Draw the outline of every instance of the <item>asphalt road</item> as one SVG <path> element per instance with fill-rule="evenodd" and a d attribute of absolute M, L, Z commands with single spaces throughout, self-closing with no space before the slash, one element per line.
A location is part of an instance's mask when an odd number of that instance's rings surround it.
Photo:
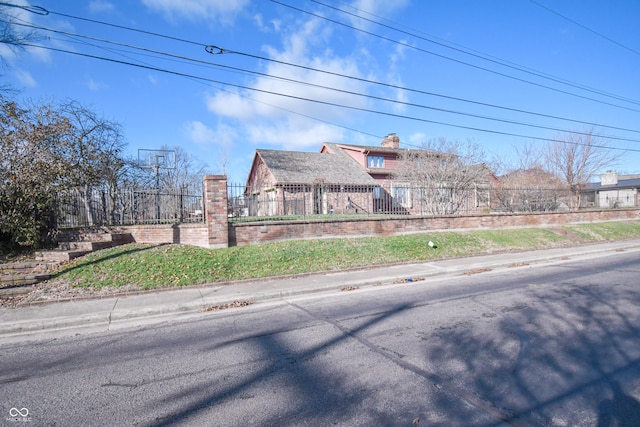
<path fill-rule="evenodd" d="M 200 315 L 186 321 L 63 338 L 4 344 L 0 347 L 0 424 L 15 426 L 26 420 L 33 425 L 81 426 L 148 425 L 238 426 L 253 425 L 367 425 L 491 426 L 507 425 L 604 426 L 640 425 L 640 260 L 637 254 L 621 252 L 612 256 L 532 268 L 514 268 L 505 273 L 484 272 L 451 278 L 305 297 Z"/>

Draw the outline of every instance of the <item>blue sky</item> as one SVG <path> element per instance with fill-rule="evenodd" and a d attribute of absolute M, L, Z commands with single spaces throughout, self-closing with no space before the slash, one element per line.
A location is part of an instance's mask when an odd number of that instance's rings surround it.
<path fill-rule="evenodd" d="M 141 148 L 152 149 L 165 145 L 180 146 L 219 173 L 223 165 L 231 181 L 245 181 L 256 148 L 318 151 L 324 141 L 376 145 L 389 133 L 396 133 L 407 149 L 431 138 L 475 139 L 489 156 L 512 160 L 517 148 L 526 144 L 541 145 L 561 131 L 584 131 L 592 126 L 615 147 L 627 150 L 616 169 L 624 173 L 640 173 L 640 26 L 640 2 L 633 0 L 534 0 L 340 0 L 190 0 L 64 1 L 42 0 L 30 3 L 39 13 L 10 8 L 20 22 L 57 31 L 38 30 L 48 38 L 39 42 L 48 49 L 32 47 L 16 58 L 0 46 L 7 61 L 1 78 L 18 89 L 23 99 L 58 101 L 74 99 L 123 126 L 131 157 Z M 206 44 L 222 48 L 207 53 Z"/>

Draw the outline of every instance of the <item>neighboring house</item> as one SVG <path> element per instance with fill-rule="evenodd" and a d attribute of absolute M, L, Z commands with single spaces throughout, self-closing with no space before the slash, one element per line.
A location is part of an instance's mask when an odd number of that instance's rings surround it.
<path fill-rule="evenodd" d="M 365 146 L 324 142 L 319 153 L 315 153 L 260 149 L 256 151 L 243 196 L 243 202 L 247 207 L 249 216 L 265 216 L 343 213 L 426 213 L 422 204 L 416 201 L 423 192 L 413 188 L 409 183 L 394 180 L 394 175 L 403 164 L 401 154 L 412 150 L 400 149 L 400 138 L 393 133 L 383 139 L 380 146 Z M 469 197 L 475 200 L 467 204 L 479 209 L 486 208 L 486 204 L 480 207 L 477 195 Z M 487 175 L 495 179 L 494 175 L 487 169 Z"/>
<path fill-rule="evenodd" d="M 564 182 L 539 166 L 527 169 L 519 169 L 501 176 L 494 188 L 492 200 L 492 207 L 494 211 L 518 212 L 527 212 L 567 210 L 570 192 Z"/>
<path fill-rule="evenodd" d="M 632 175 L 619 175 L 615 172 L 607 172 L 601 175 L 601 181 L 587 184 L 583 193 L 583 203 L 588 207 L 608 207 L 612 208 L 625 207 L 635 207 L 640 206 L 640 174 Z"/>
<path fill-rule="evenodd" d="M 244 203 L 248 206 L 248 216 L 302 215 L 311 214 L 354 213 L 371 210 L 370 196 L 377 182 L 361 168 L 356 167 L 350 158 L 341 154 L 315 153 L 260 149 L 256 151 L 244 194 Z"/>

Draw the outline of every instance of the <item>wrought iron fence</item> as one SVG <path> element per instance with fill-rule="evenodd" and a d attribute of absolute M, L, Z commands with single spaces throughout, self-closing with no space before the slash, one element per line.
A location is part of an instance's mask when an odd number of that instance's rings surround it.
<path fill-rule="evenodd" d="M 113 192 L 106 190 L 93 189 L 88 191 L 77 189 L 58 195 L 56 220 L 58 228 L 143 224 L 166 223 L 204 222 L 204 215 L 203 196 L 178 190 L 171 191 L 159 190 L 140 190 L 126 189 Z"/>
<path fill-rule="evenodd" d="M 321 183 L 317 184 L 291 184 L 267 187 L 251 188 L 241 184 L 228 184 L 228 198 L 229 216 L 238 219 L 248 218 L 301 217 L 320 215 L 442 215 L 462 213 L 478 213 L 490 208 L 490 198 L 488 190 L 481 187 L 457 189 L 443 187 L 433 188 L 421 188 L 399 183 L 389 183 L 385 185 L 375 186 L 341 185 Z"/>
<path fill-rule="evenodd" d="M 433 215 L 456 215 L 509 212 L 517 213 L 552 212 L 598 207 L 631 207 L 640 205 L 638 197 L 632 198 L 627 195 L 615 200 L 613 194 L 604 195 L 590 191 L 575 192 L 565 188 L 479 186 L 459 188 L 443 186 L 424 188 L 401 183 L 388 182 L 377 186 L 355 186 L 320 183 L 314 184 L 290 184 L 265 187 L 248 187 L 243 184 L 228 184 L 228 215 L 234 221 L 317 216 L 324 215 Z"/>
<path fill-rule="evenodd" d="M 255 188 L 233 183 L 227 185 L 227 211 L 230 221 L 305 218 L 328 215 L 345 216 L 426 215 L 432 216 L 499 213 L 504 212 L 522 213 L 563 211 L 579 208 L 620 208 L 640 206 L 640 193 L 590 190 L 577 193 L 564 188 L 550 188 L 526 187 L 514 188 L 479 186 L 471 188 L 455 188 L 443 186 L 425 188 L 399 183 L 388 182 L 383 185 L 365 186 L 318 183 L 314 184 L 292 184 Z M 204 223 L 204 208 L 203 195 L 181 189 L 170 191 L 123 189 L 114 192 L 98 189 L 86 191 L 78 189 L 58 194 L 56 220 L 58 228 L 173 223 Z"/>

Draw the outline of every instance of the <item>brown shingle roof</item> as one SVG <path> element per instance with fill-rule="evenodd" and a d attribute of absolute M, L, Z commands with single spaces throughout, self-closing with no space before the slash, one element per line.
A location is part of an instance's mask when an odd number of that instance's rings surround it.
<path fill-rule="evenodd" d="M 308 184 L 321 181 L 330 184 L 360 185 L 373 186 L 377 183 L 370 175 L 348 156 L 324 153 L 317 153 L 260 149 L 256 151 L 275 178 L 277 184 Z"/>

